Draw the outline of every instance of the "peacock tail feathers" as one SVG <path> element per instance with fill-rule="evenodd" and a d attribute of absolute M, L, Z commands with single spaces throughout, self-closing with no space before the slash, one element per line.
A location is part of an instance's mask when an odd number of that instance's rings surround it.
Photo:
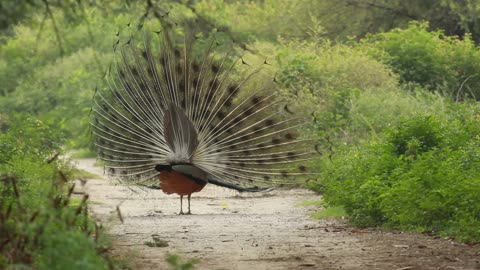
<path fill-rule="evenodd" d="M 316 140 L 308 137 L 312 116 L 294 115 L 288 108 L 278 90 L 278 85 L 273 78 L 263 78 L 262 67 L 254 68 L 237 55 L 234 48 L 221 44 L 213 38 L 206 42 L 196 33 L 177 34 L 179 27 L 167 22 L 156 34 L 145 33 L 142 42 L 137 44 L 133 37 L 124 42 L 117 42 L 115 60 L 107 76 L 108 87 L 97 91 L 93 101 L 91 122 L 99 158 L 105 162 L 107 171 L 110 176 L 123 180 L 141 184 L 157 183 L 159 172 L 154 168 L 158 165 L 191 165 L 199 169 L 209 182 L 222 186 L 244 188 L 268 187 L 292 182 L 290 176 L 315 174 L 305 165 L 319 154 L 315 149 Z M 240 70 L 247 70 L 248 74 Z"/>

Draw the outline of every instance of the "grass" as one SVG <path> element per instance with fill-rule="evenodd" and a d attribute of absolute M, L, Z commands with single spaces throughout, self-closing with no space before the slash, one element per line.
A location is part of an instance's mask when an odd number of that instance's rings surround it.
<path fill-rule="evenodd" d="M 328 207 L 323 200 L 309 200 L 298 203 L 297 206 L 302 206 L 306 207 L 310 206 L 314 206 L 319 209 L 311 214 L 311 218 L 312 217 L 316 219 L 341 219 L 346 216 L 346 212 L 344 208 L 340 206 L 336 206 Z"/>
<path fill-rule="evenodd" d="M 316 219 L 341 219 L 346 216 L 346 212 L 344 208 L 340 206 L 335 206 L 331 207 L 328 207 L 324 209 L 319 210 L 311 214 L 312 217 Z"/>
<path fill-rule="evenodd" d="M 195 264 L 196 264 L 200 261 L 197 259 L 192 259 L 185 262 L 183 262 L 181 258 L 177 255 L 173 254 L 169 254 L 166 259 L 166 260 L 169 264 L 171 269 L 178 270 L 189 270 L 194 268 Z"/>
<path fill-rule="evenodd" d="M 152 235 L 152 240 L 154 241 L 145 241 L 144 244 L 150 247 L 168 247 L 169 245 L 167 241 L 165 240 L 160 239 L 158 235 Z"/>
<path fill-rule="evenodd" d="M 75 179 L 93 179 L 100 178 L 102 177 L 98 175 L 81 169 L 74 168 L 72 171 L 72 178 Z"/>
<path fill-rule="evenodd" d="M 309 200 L 305 201 L 302 202 L 298 203 L 297 202 L 297 206 L 312 206 L 323 207 L 324 205 L 324 201 L 322 200 Z"/>

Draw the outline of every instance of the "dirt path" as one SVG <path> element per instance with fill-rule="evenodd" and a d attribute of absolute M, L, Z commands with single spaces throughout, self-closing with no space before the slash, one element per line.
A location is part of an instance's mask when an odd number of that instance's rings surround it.
<path fill-rule="evenodd" d="M 121 253 L 128 249 L 135 254 L 135 269 L 168 269 L 165 260 L 166 253 L 176 253 L 184 259 L 198 258 L 200 261 L 195 269 L 383 269 L 403 270 L 418 269 L 480 269 L 480 253 L 478 248 L 417 234 L 406 234 L 348 227 L 337 221 L 320 221 L 309 218 L 309 214 L 315 208 L 296 206 L 301 201 L 318 199 L 318 196 L 305 190 L 275 191 L 263 194 L 242 194 L 216 187 L 208 186 L 201 192 L 192 196 L 192 211 L 194 215 L 176 215 L 179 209 L 179 197 L 154 190 L 132 192 L 128 187 L 118 185 L 106 179 L 90 179 L 83 188 L 90 196 L 92 202 L 90 207 L 96 217 L 110 228 L 110 232 L 116 240 L 115 248 Z M 80 168 L 102 176 L 103 168 L 93 167 L 94 159 L 83 159 L 76 162 Z M 168 247 L 150 247 L 144 242 L 152 242 L 152 234 L 168 242 Z M 116 206 L 119 205 L 125 223 L 120 223 L 116 213 Z"/>

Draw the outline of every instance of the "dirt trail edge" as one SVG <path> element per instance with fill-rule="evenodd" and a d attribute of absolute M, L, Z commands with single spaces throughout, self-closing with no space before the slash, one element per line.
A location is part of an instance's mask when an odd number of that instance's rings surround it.
<path fill-rule="evenodd" d="M 302 201 L 319 199 L 318 195 L 305 190 L 276 191 L 258 194 L 243 194 L 208 185 L 203 191 L 192 196 L 192 215 L 177 215 L 179 208 L 179 196 L 165 195 L 161 191 L 151 190 L 146 191 L 119 185 L 115 182 L 100 177 L 99 179 L 89 179 L 83 187 L 84 191 L 89 194 L 92 202 L 90 208 L 94 216 L 109 228 L 109 232 L 115 240 L 115 252 L 122 255 L 127 250 L 134 255 L 135 269 L 169 269 L 165 261 L 166 254 L 171 253 L 178 254 L 184 259 L 198 258 L 200 260 L 195 269 L 353 269 L 395 269 L 399 270 L 428 269 L 480 269 L 480 255 L 479 248 L 418 234 L 408 234 L 350 227 L 336 221 L 314 220 L 308 216 L 315 208 L 296 206 Z M 78 168 L 103 176 L 103 168 L 93 166 L 95 159 L 80 159 L 76 161 Z M 168 242 L 168 247 L 151 247 L 145 242 L 154 242 L 154 237 L 160 245 L 164 241 Z M 116 206 L 119 206 L 124 220 L 123 225 L 117 216 Z"/>

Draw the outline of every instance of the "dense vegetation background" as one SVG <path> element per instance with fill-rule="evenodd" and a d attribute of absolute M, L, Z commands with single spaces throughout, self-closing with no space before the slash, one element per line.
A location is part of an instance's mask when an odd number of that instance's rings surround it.
<path fill-rule="evenodd" d="M 194 23 L 206 34 L 219 34 L 235 41 L 239 46 L 246 61 L 253 64 L 269 61 L 281 86 L 293 102 L 307 108 L 314 118 L 324 154 L 315 164 L 322 173 L 306 182 L 308 187 L 323 194 L 327 206 L 343 206 L 352 223 L 365 226 L 380 226 L 448 235 L 465 242 L 480 242 L 480 105 L 477 101 L 480 97 L 479 0 L 410 0 L 406 1 L 336 0 L 315 1 L 295 0 L 234 1 L 212 0 L 185 1 L 123 0 L 113 1 L 75 0 L 5 0 L 0 3 L 0 174 L 2 198 L 0 202 L 0 266 L 15 263 L 33 265 L 39 269 L 51 269 L 45 259 L 52 255 L 52 245 L 70 245 L 68 241 L 85 242 L 83 261 L 105 267 L 114 265 L 102 253 L 104 245 L 92 240 L 93 225 L 68 225 L 78 218 L 76 206 L 59 207 L 54 203 L 56 196 L 67 196 L 69 191 L 52 184 L 61 169 L 67 174 L 71 170 L 61 161 L 48 161 L 62 151 L 75 149 L 79 154 L 94 154 L 88 123 L 91 100 L 96 87 L 105 87 L 104 75 L 112 61 L 116 44 L 124 42 L 145 23 L 167 16 L 176 21 Z M 35 238 L 35 228 L 8 225 L 15 220 L 42 220 L 42 230 L 66 230 L 72 226 L 78 226 L 78 236 L 65 233 L 56 238 Z M 19 193 L 30 199 L 20 204 L 32 205 L 31 211 L 15 205 Z M 28 243 L 19 254 L 20 239 L 28 239 Z"/>

